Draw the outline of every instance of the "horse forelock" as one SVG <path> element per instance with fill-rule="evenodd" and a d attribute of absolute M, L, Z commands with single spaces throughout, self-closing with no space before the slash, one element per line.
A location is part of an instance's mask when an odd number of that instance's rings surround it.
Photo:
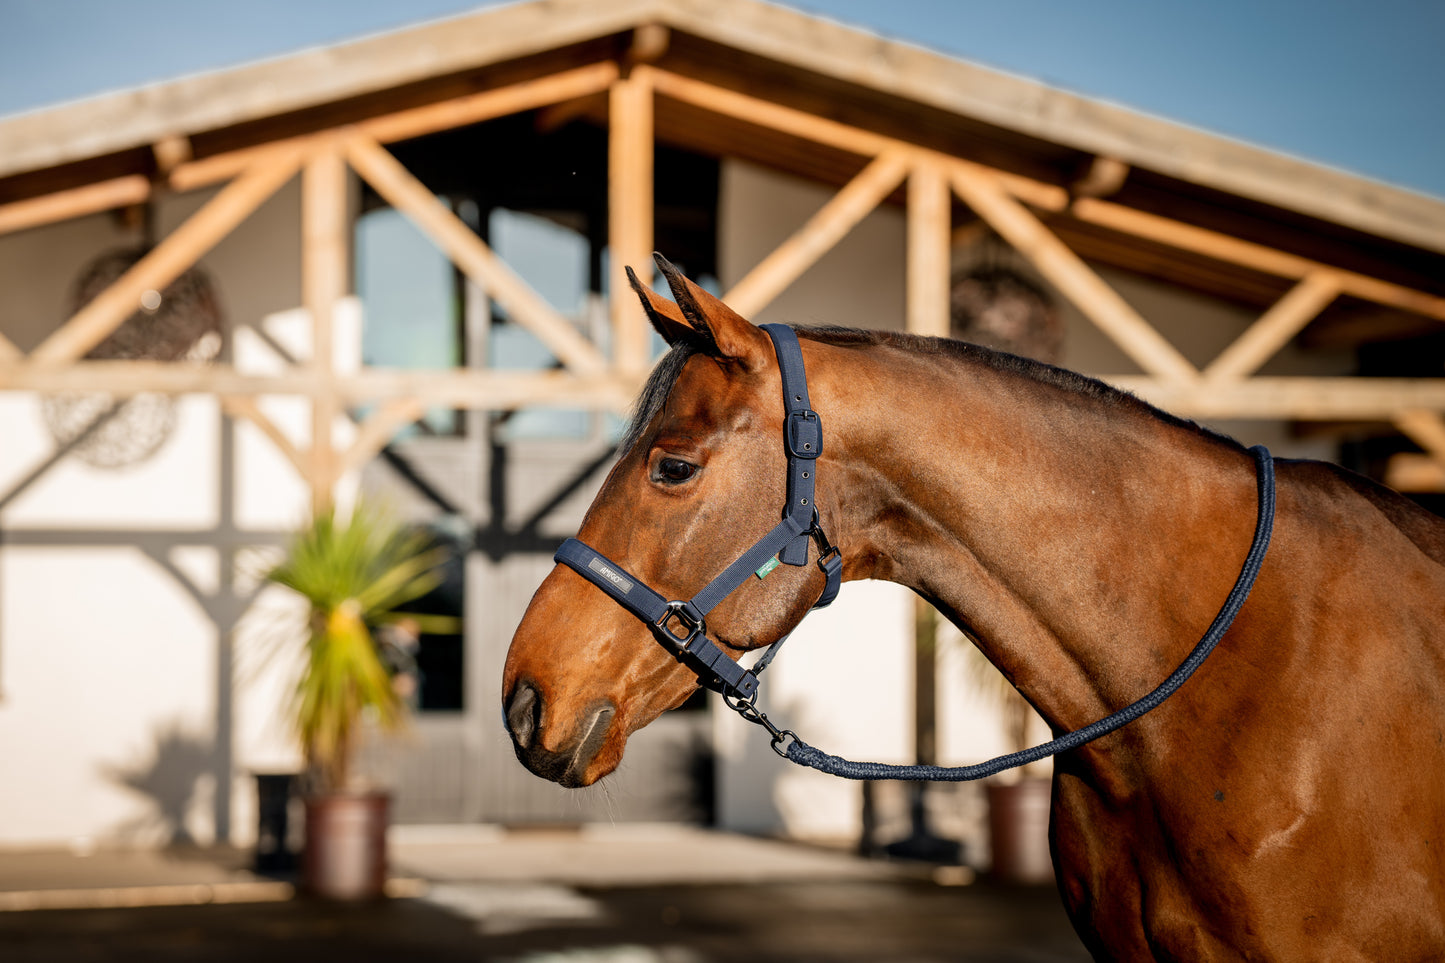
<path fill-rule="evenodd" d="M 619 444 L 619 457 L 626 457 L 641 439 L 647 427 L 663 408 L 687 361 L 694 355 L 700 353 L 702 346 L 687 340 L 679 340 L 657 363 L 634 404 L 630 421 Z"/>

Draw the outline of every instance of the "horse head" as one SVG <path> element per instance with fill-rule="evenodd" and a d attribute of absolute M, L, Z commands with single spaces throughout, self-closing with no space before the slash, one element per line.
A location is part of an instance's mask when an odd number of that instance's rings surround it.
<path fill-rule="evenodd" d="M 675 300 L 667 301 L 628 274 L 650 320 L 671 347 L 644 390 L 619 458 L 585 517 L 577 538 L 667 599 L 688 599 L 777 524 L 786 495 L 782 379 L 770 337 L 658 256 L 657 261 Z M 540 585 L 513 637 L 503 673 L 503 710 L 518 758 L 534 773 L 567 786 L 588 786 L 618 767 L 628 735 L 684 701 L 698 688 L 698 678 L 655 640 L 651 628 L 569 567 L 559 564 Z M 708 634 L 731 659 L 780 639 L 796 625 L 822 592 L 825 579 L 817 567 L 785 565 L 763 578 L 750 578 L 707 615 Z"/>

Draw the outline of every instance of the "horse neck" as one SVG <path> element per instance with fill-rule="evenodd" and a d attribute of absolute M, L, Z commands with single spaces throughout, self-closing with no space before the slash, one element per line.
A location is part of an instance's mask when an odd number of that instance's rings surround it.
<path fill-rule="evenodd" d="M 1075 728 L 1134 700 L 1168 675 L 1202 634 L 1230 589 L 1253 533 L 1255 490 L 1248 457 L 1238 447 L 1180 423 L 1167 421 L 1131 399 L 1057 383 L 945 350 L 928 352 L 887 343 L 870 349 L 827 352 L 833 362 L 817 403 L 825 418 L 827 464 L 819 478 L 838 477 L 820 496 L 848 563 L 847 578 L 884 578 L 912 587 L 964 631 L 1056 729 Z"/>

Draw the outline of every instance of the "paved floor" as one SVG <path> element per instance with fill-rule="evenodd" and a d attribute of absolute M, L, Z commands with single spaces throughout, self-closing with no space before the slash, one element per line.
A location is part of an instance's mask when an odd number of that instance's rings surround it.
<path fill-rule="evenodd" d="M 1012 889 L 965 881 L 958 873 L 941 877 L 916 867 L 859 860 L 845 853 L 679 827 L 610 827 L 571 832 L 510 833 L 482 826 L 460 830 L 400 831 L 392 842 L 396 897 L 368 906 L 327 904 L 295 897 L 287 882 L 256 877 L 244 868 L 244 853 L 97 853 L 90 855 L 0 852 L 0 958 L 9 963 L 37 961 L 298 961 L 493 960 L 525 963 L 702 963 L 706 961 L 1076 961 L 1088 960 L 1049 887 Z"/>

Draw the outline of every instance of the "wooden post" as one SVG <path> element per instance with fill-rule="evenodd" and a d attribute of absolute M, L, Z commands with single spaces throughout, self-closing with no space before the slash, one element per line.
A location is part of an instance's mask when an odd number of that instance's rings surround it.
<path fill-rule="evenodd" d="M 950 289 L 951 197 L 945 172 L 936 164 L 919 159 L 909 174 L 907 193 L 906 322 L 908 331 L 925 336 L 948 337 L 950 327 L 949 294 Z M 915 754 L 917 764 L 936 764 L 936 640 L 938 617 L 930 602 L 916 597 L 914 611 L 915 645 Z"/>
<path fill-rule="evenodd" d="M 313 513 L 319 515 L 331 508 L 338 463 L 333 441 L 334 424 L 341 409 L 334 362 L 333 313 L 349 287 L 350 250 L 347 169 L 340 142 L 332 139 L 319 148 L 304 166 L 302 186 L 302 298 L 312 320 L 312 355 L 309 368 L 317 389 L 312 396 L 311 438 L 308 475 Z"/>
<path fill-rule="evenodd" d="M 914 596 L 915 658 L 915 709 L 914 718 L 915 762 L 920 765 L 934 765 L 938 763 L 937 742 L 937 638 L 940 621 L 938 613 L 930 603 L 921 597 Z"/>
<path fill-rule="evenodd" d="M 909 177 L 907 223 L 907 273 L 906 310 L 907 329 L 912 333 L 947 338 L 950 327 L 949 304 L 951 220 L 951 198 L 945 173 L 935 164 L 921 161 L 916 163 Z"/>
<path fill-rule="evenodd" d="M 653 275 L 651 255 L 653 249 L 654 197 L 653 86 L 651 68 L 639 66 L 610 86 L 609 100 L 608 208 L 609 214 L 609 288 L 614 364 L 623 375 L 641 375 L 650 365 L 650 332 L 644 313 L 627 280 L 624 268 L 631 266 L 643 283 L 650 283 Z"/>

